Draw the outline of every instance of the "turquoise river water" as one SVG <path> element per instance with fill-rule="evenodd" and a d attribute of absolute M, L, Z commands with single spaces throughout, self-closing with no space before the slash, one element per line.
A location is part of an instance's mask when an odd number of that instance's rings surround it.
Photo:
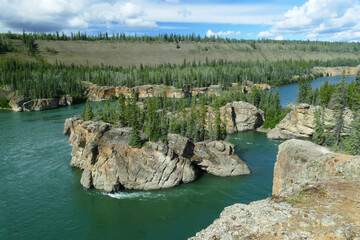
<path fill-rule="evenodd" d="M 0 239 L 157 239 L 186 239 L 210 224 L 218 217 L 223 208 L 235 203 L 246 203 L 265 198 L 271 195 L 273 167 L 276 160 L 277 148 L 281 141 L 269 141 L 264 134 L 253 131 L 229 135 L 228 140 L 236 145 L 236 153 L 253 169 L 250 176 L 222 178 L 205 174 L 195 182 L 181 185 L 171 189 L 147 192 L 126 191 L 113 194 L 104 194 L 95 190 L 84 190 L 79 183 L 82 171 L 70 167 L 71 151 L 67 137 L 62 135 L 62 130 L 65 119 L 81 113 L 83 105 L 74 106 L 41 112 L 16 113 L 8 111 L 0 111 Z M 279 87 L 281 104 L 285 105 L 296 100 L 297 84 Z M 327 79 L 332 83 L 340 81 L 341 77 L 320 78 L 312 82 L 314 87 L 319 87 Z M 355 77 L 348 77 L 347 81 L 352 81 Z"/>

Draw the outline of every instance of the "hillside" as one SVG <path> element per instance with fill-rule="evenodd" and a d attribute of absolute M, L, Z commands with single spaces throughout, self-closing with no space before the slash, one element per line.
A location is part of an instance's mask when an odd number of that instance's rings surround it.
<path fill-rule="evenodd" d="M 255 41 L 233 42 L 217 41 L 213 42 L 207 41 L 202 42 L 190 41 L 180 42 L 178 48 L 176 42 L 156 41 L 152 42 L 140 41 L 120 41 L 104 40 L 88 41 L 74 40 L 68 41 L 46 40 L 36 40 L 35 42 L 39 51 L 39 57 L 52 64 L 57 61 L 70 65 L 71 63 L 85 65 L 108 65 L 125 67 L 138 64 L 150 65 L 162 63 L 182 63 L 186 57 L 187 61 L 205 62 L 207 57 L 209 61 L 222 59 L 230 61 L 255 61 L 268 60 L 272 61 L 290 59 L 313 60 L 330 60 L 340 58 L 359 59 L 360 48 L 357 43 L 337 43 L 286 41 Z M 0 58 L 12 58 L 29 60 L 30 57 L 24 53 L 24 46 L 21 40 L 12 39 L 8 41 L 17 51 L 0 54 Z M 335 44 L 339 44 L 338 48 Z"/>

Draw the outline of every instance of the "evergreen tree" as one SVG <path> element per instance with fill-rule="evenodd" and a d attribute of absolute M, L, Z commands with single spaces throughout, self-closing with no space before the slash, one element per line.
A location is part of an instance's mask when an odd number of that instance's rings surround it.
<path fill-rule="evenodd" d="M 311 81 L 305 80 L 301 80 L 299 83 L 299 89 L 297 102 L 300 103 L 306 103 L 311 104 L 312 92 L 312 88 L 310 82 Z"/>
<path fill-rule="evenodd" d="M 82 117 L 83 117 L 85 121 L 91 121 L 93 119 L 94 115 L 92 109 L 92 107 L 89 101 L 87 101 L 86 105 L 83 111 Z"/>
<path fill-rule="evenodd" d="M 321 145 L 325 145 L 326 143 L 326 135 L 324 127 L 324 114 L 322 109 L 318 108 L 316 108 L 315 113 L 314 123 L 315 127 L 313 137 L 312 137 L 315 143 Z"/>
<path fill-rule="evenodd" d="M 340 147 L 341 134 L 344 126 L 344 116 L 343 116 L 346 105 L 346 85 L 345 80 L 346 78 L 344 73 L 342 79 L 336 86 L 336 89 L 332 97 L 331 103 L 331 107 L 334 111 L 334 116 L 335 124 L 333 127 L 333 139 L 334 137 L 336 147 Z"/>
<path fill-rule="evenodd" d="M 131 137 L 130 135 L 129 145 L 134 148 L 138 148 L 142 147 L 142 144 L 139 129 L 139 124 L 136 119 L 133 123 Z"/>

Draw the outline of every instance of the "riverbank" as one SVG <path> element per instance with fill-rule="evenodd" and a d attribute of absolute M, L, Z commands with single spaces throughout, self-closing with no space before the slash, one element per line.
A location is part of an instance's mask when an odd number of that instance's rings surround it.
<path fill-rule="evenodd" d="M 360 205 L 359 199 L 360 195 L 360 157 L 334 153 L 325 148 L 307 141 L 297 140 L 288 140 L 280 145 L 274 172 L 273 189 L 273 196 L 264 200 L 253 202 L 248 205 L 238 204 L 228 207 L 222 212 L 219 219 L 215 220 L 213 224 L 190 239 L 194 240 L 205 239 L 254 239 L 296 239 L 300 237 L 308 239 L 360 239 L 360 217 L 358 209 Z"/>

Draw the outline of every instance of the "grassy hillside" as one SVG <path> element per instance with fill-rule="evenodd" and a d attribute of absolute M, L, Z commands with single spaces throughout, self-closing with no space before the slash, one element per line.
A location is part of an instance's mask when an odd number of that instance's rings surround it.
<path fill-rule="evenodd" d="M 359 59 L 360 47 L 353 43 L 346 44 L 342 43 L 341 48 L 345 46 L 345 50 L 339 50 L 334 47 L 335 43 L 301 42 L 263 42 L 259 41 L 254 44 L 250 42 L 232 42 L 228 43 L 224 42 L 180 42 L 178 49 L 176 42 L 167 42 L 159 41 L 155 42 L 133 41 L 135 42 L 102 40 L 92 41 L 66 41 L 44 40 L 36 40 L 37 47 L 39 51 L 38 58 L 42 58 L 48 63 L 62 62 L 68 65 L 72 64 L 91 65 L 106 65 L 121 66 L 125 67 L 138 64 L 151 65 L 162 63 L 182 63 L 185 57 L 188 61 L 205 62 L 207 57 L 209 61 L 214 60 L 225 59 L 229 61 L 244 61 L 298 59 L 309 60 L 329 60 L 339 58 L 344 58 Z M 0 59 L 9 58 L 13 58 L 26 60 L 35 59 L 27 54 L 22 41 L 13 39 L 9 41 L 16 51 L 0 54 Z"/>

